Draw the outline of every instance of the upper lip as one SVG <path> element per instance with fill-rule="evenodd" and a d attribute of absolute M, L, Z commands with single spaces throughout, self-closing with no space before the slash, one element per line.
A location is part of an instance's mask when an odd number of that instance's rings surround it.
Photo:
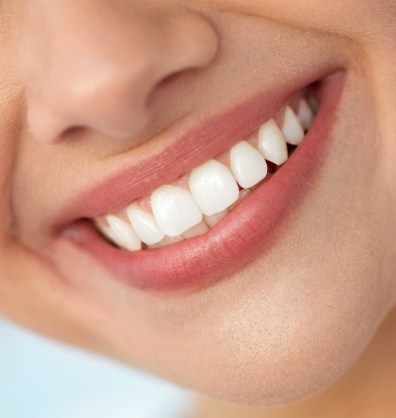
<path fill-rule="evenodd" d="M 172 136 L 172 140 L 162 148 L 158 147 L 132 165 L 123 166 L 107 177 L 96 182 L 91 188 L 83 191 L 66 203 L 60 211 L 54 223 L 56 231 L 77 220 L 85 218 L 93 218 L 114 212 L 138 198 L 148 194 L 161 185 L 171 182 L 200 164 L 231 147 L 235 142 L 244 138 L 258 128 L 260 124 L 271 118 L 290 96 L 306 86 L 335 72 L 337 68 L 327 68 L 314 69 L 310 75 L 304 74 L 290 83 L 282 83 L 282 87 L 274 87 L 253 97 L 224 113 L 212 117 L 204 121 L 200 121 L 189 128 L 181 127 Z"/>

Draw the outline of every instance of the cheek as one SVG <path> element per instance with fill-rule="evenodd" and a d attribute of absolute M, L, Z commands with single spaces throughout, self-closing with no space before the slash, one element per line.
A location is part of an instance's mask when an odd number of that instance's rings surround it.
<path fill-rule="evenodd" d="M 162 352 L 158 354 L 150 343 L 144 362 L 150 363 L 151 368 L 162 370 L 163 375 L 208 394 L 228 401 L 252 404 L 268 404 L 286 403 L 322 390 L 338 379 L 359 357 L 395 300 L 395 282 L 391 273 L 384 270 L 385 261 L 391 248 L 389 241 L 393 234 L 388 223 L 390 214 L 387 199 L 390 192 L 383 187 L 385 173 L 383 149 L 380 142 L 376 142 L 379 121 L 367 115 L 375 114 L 372 98 L 365 81 L 356 76 L 354 82 L 349 85 L 334 134 L 335 141 L 326 165 L 313 188 L 312 194 L 280 233 L 282 245 L 276 245 L 273 250 L 239 273 L 207 292 L 188 301 L 179 313 L 180 319 L 175 323 L 176 307 L 162 310 L 153 322 L 147 320 L 148 328 L 164 343 Z M 158 332 L 159 317 L 162 328 Z M 156 358 L 154 366 L 151 356 Z"/>
<path fill-rule="evenodd" d="M 314 276 L 309 272 L 309 280 L 317 283 L 309 287 L 305 282 L 308 276 L 284 271 L 277 278 L 281 284 L 272 287 L 271 291 L 239 298 L 231 308 L 219 315 L 215 323 L 209 319 L 205 326 L 204 336 L 200 335 L 198 351 L 188 352 L 189 362 L 185 366 L 194 379 L 183 379 L 184 383 L 195 387 L 208 394 L 228 401 L 256 405 L 262 404 L 266 405 L 287 403 L 322 390 L 338 379 L 359 356 L 384 316 L 383 302 L 372 296 L 374 285 L 354 286 L 343 278 L 328 274 Z M 354 274 L 349 275 L 348 280 L 356 283 L 367 278 Z M 332 289 L 329 285 L 321 286 L 323 280 L 333 283 L 339 290 Z M 198 375 L 196 368 L 197 363 L 200 370 Z M 248 275 L 244 280 L 253 280 Z M 268 278 L 263 274 L 262 281 Z"/>

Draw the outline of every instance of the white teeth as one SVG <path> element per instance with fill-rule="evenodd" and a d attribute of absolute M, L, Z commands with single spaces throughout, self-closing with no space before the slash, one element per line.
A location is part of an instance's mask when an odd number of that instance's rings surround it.
<path fill-rule="evenodd" d="M 281 131 L 274 120 L 272 119 L 262 125 L 259 130 L 259 149 L 262 154 L 266 160 L 270 161 L 277 165 L 283 164 L 288 158 L 288 154 L 287 145 L 284 137 Z"/>
<path fill-rule="evenodd" d="M 267 164 L 261 153 L 246 141 L 241 141 L 233 147 L 230 152 L 230 162 L 231 170 L 240 186 L 245 189 L 254 186 L 266 177 L 268 169 L 267 168 Z"/>
<path fill-rule="evenodd" d="M 111 238 L 118 246 L 122 247 L 131 251 L 137 251 L 142 248 L 142 244 L 140 240 L 137 236 L 132 227 L 126 222 L 120 219 L 114 215 L 105 216 L 111 232 Z"/>
<path fill-rule="evenodd" d="M 165 236 L 159 227 L 153 215 L 140 209 L 134 205 L 130 205 L 126 210 L 127 214 L 132 226 L 140 240 L 146 244 L 149 245 L 155 244 L 161 241 Z"/>
<path fill-rule="evenodd" d="M 195 200 L 204 214 L 209 216 L 222 211 L 232 205 L 239 198 L 239 188 L 231 172 L 226 166 L 215 160 L 209 160 L 208 162 L 194 169 L 191 173 L 189 181 L 189 187 Z"/>
<path fill-rule="evenodd" d="M 304 98 L 302 98 L 299 102 L 297 116 L 301 124 L 305 130 L 308 130 L 311 126 L 313 122 L 314 116 L 313 112 Z"/>
<path fill-rule="evenodd" d="M 168 185 L 165 185 L 154 191 L 151 197 L 151 205 L 155 219 L 162 232 L 170 237 L 174 237 L 181 234 L 202 221 L 203 216 L 192 196 L 188 191 L 180 187 Z"/>
<path fill-rule="evenodd" d="M 304 131 L 296 115 L 293 110 L 290 106 L 286 106 L 284 115 L 284 119 L 282 129 L 286 142 L 292 145 L 299 145 L 305 136 Z"/>
<path fill-rule="evenodd" d="M 205 234 L 222 220 L 243 199 L 257 187 L 259 187 L 262 180 L 268 181 L 274 173 L 268 170 L 267 161 L 280 166 L 288 160 L 288 144 L 297 146 L 303 141 L 305 134 L 312 126 L 319 106 L 318 100 L 312 91 L 303 98 L 301 94 L 292 101 L 298 104 L 296 113 L 290 105 L 284 106 L 282 126 L 272 119 L 261 125 L 261 127 L 246 140 L 240 141 L 229 150 L 229 155 L 224 152 L 218 155 L 218 159 L 212 159 L 176 180 L 175 185 L 163 185 L 151 194 L 151 212 L 147 203 L 148 195 L 140 201 L 135 201 L 122 211 L 92 220 L 103 235 L 119 247 L 132 251 L 142 250 L 143 243 L 149 249 L 160 248 L 182 240 Z M 185 183 L 188 177 L 188 189 Z"/>

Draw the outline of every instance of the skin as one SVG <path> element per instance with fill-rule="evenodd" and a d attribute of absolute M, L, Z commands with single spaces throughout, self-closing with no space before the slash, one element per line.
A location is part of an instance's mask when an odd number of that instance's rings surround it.
<path fill-rule="evenodd" d="M 396 174 L 395 107 L 396 4 L 391 0 L 354 0 L 315 2 L 233 0 L 217 1 L 142 1 L 4 0 L 0 2 L 0 210 L 0 314 L 46 335 L 116 358 L 164 377 L 218 400 L 250 405 L 247 409 L 204 398 L 197 416 L 294 417 L 333 411 L 340 417 L 369 411 L 367 416 L 389 416 L 393 401 L 389 388 L 396 384 L 395 340 L 396 260 L 395 232 Z M 347 78 L 327 161 L 300 208 L 282 224 L 273 246 L 253 262 L 209 288 L 196 292 L 162 295 L 137 291 L 117 283 L 95 262 L 65 244 L 53 243 L 48 230 L 58 212 L 75 193 L 137 160 L 139 155 L 162 148 L 169 138 L 166 131 L 182 121 L 194 122 L 202 117 L 226 110 L 257 93 L 314 67 L 335 65 L 345 70 Z M 277 404 L 290 404 L 278 409 L 259 408 Z"/>

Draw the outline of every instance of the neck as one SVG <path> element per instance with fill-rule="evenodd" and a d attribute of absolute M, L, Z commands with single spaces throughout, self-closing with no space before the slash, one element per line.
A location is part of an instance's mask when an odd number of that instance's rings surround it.
<path fill-rule="evenodd" d="M 396 409 L 395 389 L 396 385 L 396 307 L 388 315 L 364 352 L 359 359 L 343 377 L 325 391 L 303 400 L 286 406 L 268 407 L 242 407 L 215 401 L 205 397 L 200 397 L 197 410 L 193 418 L 301 418 L 318 417 L 324 418 L 348 418 L 358 416 L 362 418 L 392 418 Z"/>

